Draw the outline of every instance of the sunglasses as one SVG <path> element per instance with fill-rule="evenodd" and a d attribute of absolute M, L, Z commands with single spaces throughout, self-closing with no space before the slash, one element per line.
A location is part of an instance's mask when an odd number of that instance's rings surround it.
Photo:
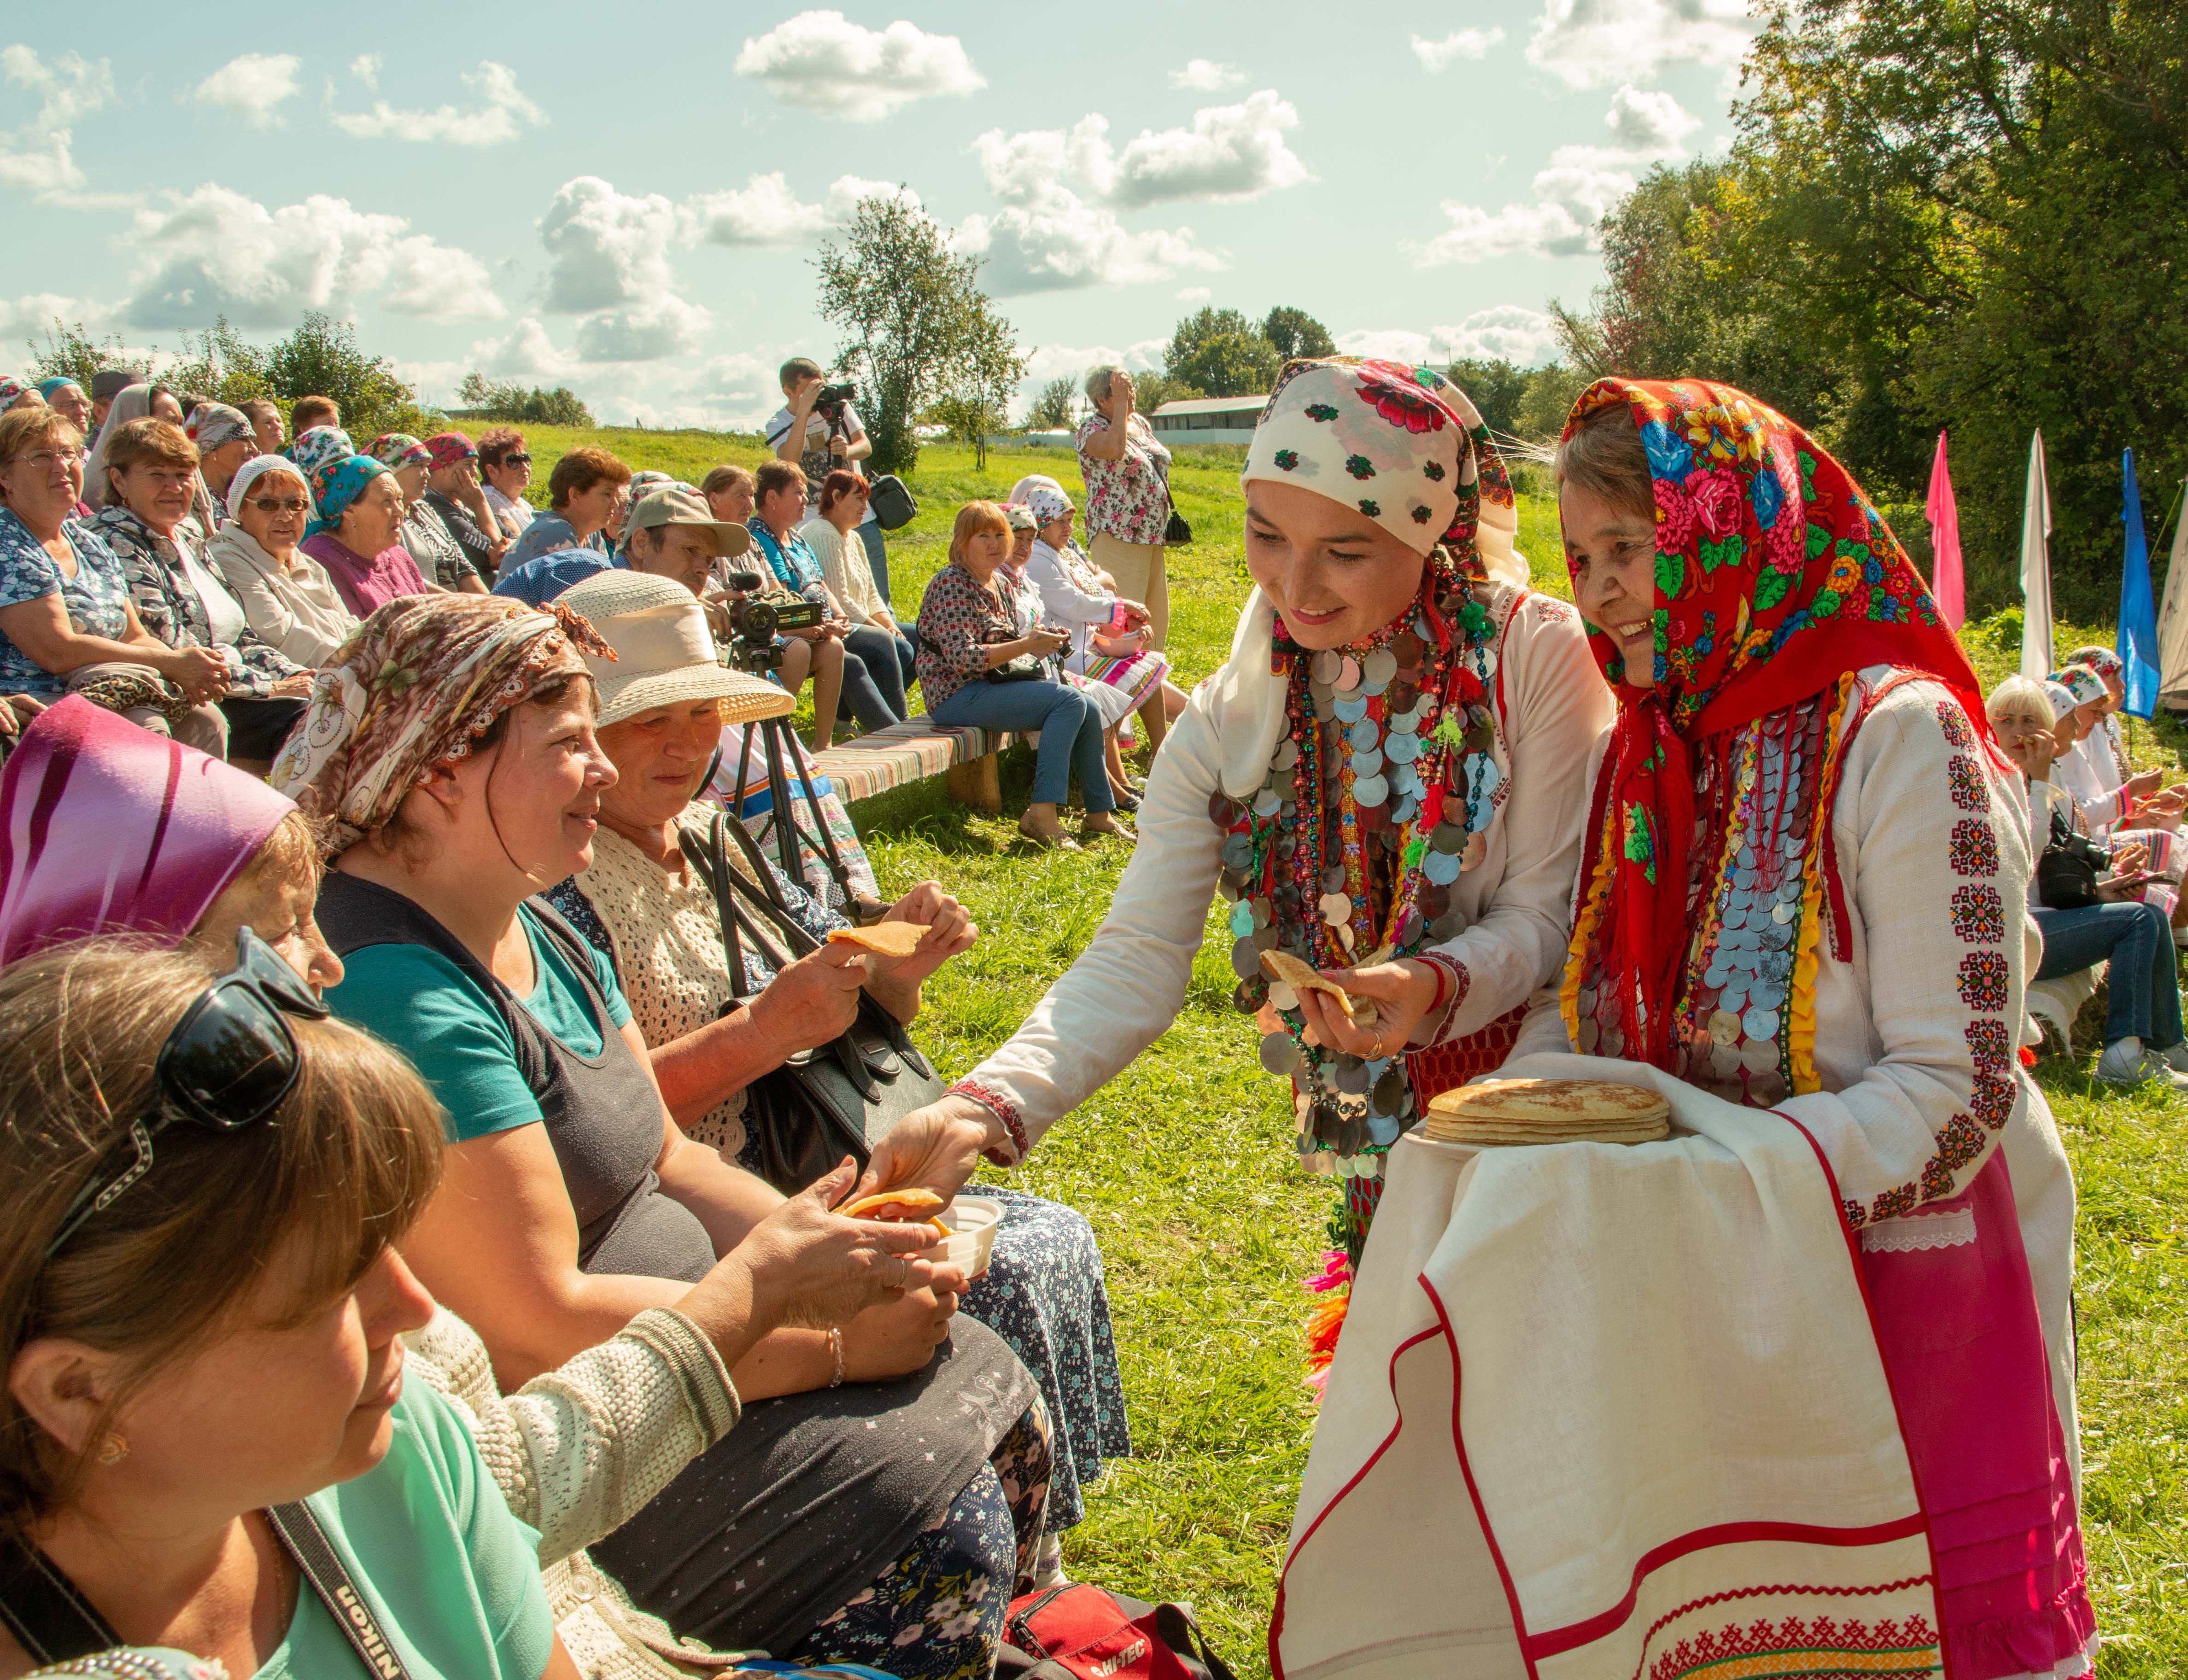
<path fill-rule="evenodd" d="M 505 454 L 497 464 L 504 466 L 528 465 L 532 463 L 533 458 L 528 453 L 519 452 Z"/>
<path fill-rule="evenodd" d="M 155 1071 L 155 1092 L 150 1109 L 130 1123 L 135 1159 L 108 1181 L 88 1184 L 71 1202 L 44 1254 L 48 1261 L 87 1221 L 102 1212 L 149 1173 L 154 1163 L 153 1139 L 170 1125 L 182 1121 L 218 1133 L 240 1132 L 267 1119 L 291 1092 L 300 1074 L 301 1054 L 286 1017 L 326 1019 L 331 1012 L 271 946 L 246 927 L 238 933 L 237 966 L 215 980 L 185 1012 L 159 1052 Z"/>
<path fill-rule="evenodd" d="M 273 516 L 282 514 L 301 515 L 306 510 L 307 504 L 302 499 L 254 498 L 247 500 L 248 505 L 263 515 Z"/>

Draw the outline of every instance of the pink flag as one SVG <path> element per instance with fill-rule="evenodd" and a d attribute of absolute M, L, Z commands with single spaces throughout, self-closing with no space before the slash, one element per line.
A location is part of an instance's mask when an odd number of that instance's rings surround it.
<path fill-rule="evenodd" d="M 1947 433 L 1940 431 L 1925 510 L 1932 531 L 1933 563 L 1932 594 L 1947 627 L 1957 630 L 1965 621 L 1962 560 L 1956 505 L 1949 475 L 1947 457 Z"/>

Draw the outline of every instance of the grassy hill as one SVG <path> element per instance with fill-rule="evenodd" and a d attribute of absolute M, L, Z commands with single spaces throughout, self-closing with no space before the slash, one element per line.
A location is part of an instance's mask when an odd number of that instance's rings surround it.
<path fill-rule="evenodd" d="M 1228 1006 L 1232 982 L 1221 933 L 1203 947 L 1178 1020 L 1152 1049 L 1049 1136 L 1014 1181 L 1076 1206 L 1095 1223 L 1105 1256 L 1137 1452 L 1091 1491 L 1088 1521 L 1066 1539 L 1070 1572 L 1141 1596 L 1191 1599 L 1240 1674 L 1263 1676 L 1266 1619 L 1313 1420 L 1300 1373 L 1305 1276 L 1315 1268 L 1332 1192 L 1294 1164 L 1286 1085 L 1259 1071 L 1252 1027 Z M 2188 1438 L 2188 1354 L 2180 1302 L 2188 1295 L 2188 1170 L 2182 1167 L 2181 1104 L 2092 1085 L 2088 1054 L 2039 1066 L 2080 1183 L 2078 1312 L 2087 1546 L 2106 1648 L 2102 1676 L 2146 1680 L 2188 1672 L 2188 1517 L 2180 1442 Z M 1011 828 L 1030 786 L 1029 759 L 1006 764 L 1006 815 L 987 819 L 952 804 L 938 779 L 854 808 L 885 892 L 933 876 L 969 904 L 984 932 L 981 944 L 931 982 L 919 1034 L 950 1075 L 962 1072 L 1007 1035 L 1097 929 L 1126 859 L 1119 848 L 1028 855 Z M 1178 504 L 1196 530 L 1195 545 L 1170 556 L 1173 659 L 1187 686 L 1221 662 L 1245 588 L 1237 448 L 1188 450 L 1175 474 Z M 950 522 L 962 499 L 1003 496 L 1023 472 L 1046 471 L 1079 493 L 1075 460 L 1064 451 L 992 452 L 983 472 L 966 449 L 931 447 L 909 481 L 922 508 L 913 526 L 889 538 L 894 598 L 907 617 L 945 555 Z M 696 479 L 723 459 L 753 465 L 765 454 L 757 437 L 688 432 L 531 429 L 541 486 L 555 455 L 578 441 L 598 442 L 632 465 Z M 1553 505 L 1531 494 L 1521 499 L 1521 544 L 1543 589 L 1568 596 Z M 1989 683 L 2012 668 L 2018 634 L 1970 634 L 1967 643 Z M 2061 650 L 2110 634 L 2061 625 Z M 2162 750 L 2145 727 L 2137 745 L 2154 758 Z"/>

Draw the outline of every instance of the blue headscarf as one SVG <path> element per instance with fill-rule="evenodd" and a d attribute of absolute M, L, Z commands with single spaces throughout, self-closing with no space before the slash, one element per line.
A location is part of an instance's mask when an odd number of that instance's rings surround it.
<path fill-rule="evenodd" d="M 387 468 L 369 456 L 352 454 L 324 461 L 310 475 L 313 497 L 319 515 L 307 528 L 307 538 L 337 529 L 341 515 L 375 478 L 387 475 Z"/>
<path fill-rule="evenodd" d="M 81 390 L 80 383 L 69 376 L 54 376 L 38 381 L 37 388 L 42 396 L 49 401 L 54 392 L 65 386 L 73 386 Z"/>

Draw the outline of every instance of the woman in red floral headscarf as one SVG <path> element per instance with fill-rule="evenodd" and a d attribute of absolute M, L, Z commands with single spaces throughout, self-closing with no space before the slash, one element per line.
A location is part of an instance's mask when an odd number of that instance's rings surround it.
<path fill-rule="evenodd" d="M 1561 514 L 1574 591 L 1619 713 L 1591 769 L 1591 815 L 1559 1010 L 1537 1012 L 1519 1046 L 1644 1062 L 1733 1102 L 1772 1110 L 1806 1130 L 1830 1170 L 1858 1262 L 1931 1542 L 1948 1672 L 1966 1680 L 2084 1672 L 2095 1642 L 2078 1528 L 2071 1283 L 2073 1182 L 2045 1102 L 2017 1061 L 2024 988 L 2040 947 L 2026 913 L 2031 865 L 2020 792 L 1994 749 L 1974 673 L 1892 534 L 1844 469 L 1798 427 L 1740 392 L 1714 383 L 1601 381 L 1578 400 L 1559 451 Z"/>

